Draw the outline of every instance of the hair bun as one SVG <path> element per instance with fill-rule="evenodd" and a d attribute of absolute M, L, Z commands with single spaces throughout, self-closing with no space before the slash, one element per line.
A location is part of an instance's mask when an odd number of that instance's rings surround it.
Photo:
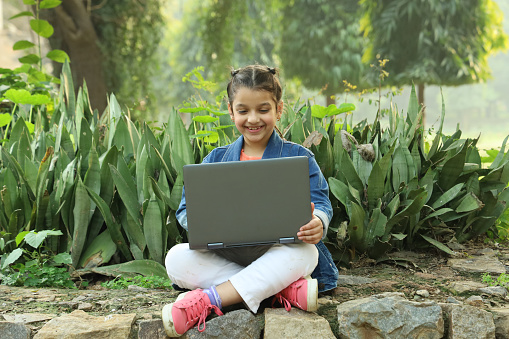
<path fill-rule="evenodd" d="M 236 69 L 232 70 L 231 72 L 231 76 L 233 77 L 239 73 L 239 69 L 234 70 Z"/>

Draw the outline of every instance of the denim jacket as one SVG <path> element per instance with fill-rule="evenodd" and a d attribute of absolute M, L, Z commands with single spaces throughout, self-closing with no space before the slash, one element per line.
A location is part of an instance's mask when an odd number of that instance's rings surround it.
<path fill-rule="evenodd" d="M 332 209 L 329 197 L 329 190 L 327 182 L 320 170 L 312 152 L 300 145 L 281 139 L 277 133 L 273 132 L 262 157 L 264 159 L 297 156 L 307 156 L 309 160 L 310 183 L 311 195 L 311 201 L 315 204 L 314 215 L 321 219 L 324 226 L 324 238 L 329 224 L 332 217 Z M 322 241 L 316 244 L 319 255 L 317 266 L 311 276 L 318 280 L 319 291 L 323 292 L 337 287 L 338 271 L 333 261 L 330 253 Z M 232 161 L 239 161 L 244 141 L 242 135 L 236 141 L 229 145 L 217 148 L 212 151 L 204 158 L 203 163 L 225 162 Z M 183 191 L 181 202 L 176 213 L 177 220 L 184 229 L 188 230 L 186 208 L 185 191 Z"/>

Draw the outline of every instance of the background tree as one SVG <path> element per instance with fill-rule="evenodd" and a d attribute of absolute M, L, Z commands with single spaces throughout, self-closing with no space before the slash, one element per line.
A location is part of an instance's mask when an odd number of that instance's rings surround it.
<path fill-rule="evenodd" d="M 49 39 L 51 47 L 61 49 L 67 52 L 71 60 L 71 68 L 77 87 L 82 85 L 85 78 L 90 94 L 91 105 L 102 113 L 107 103 L 107 93 L 115 93 L 119 101 L 133 108 L 144 109 L 144 105 L 151 106 L 151 78 L 159 64 L 156 51 L 161 35 L 162 19 L 159 0 L 136 1 L 132 0 L 66 0 L 53 11 L 47 11 L 48 15 L 47 20 L 55 27 L 55 34 Z M 54 75 L 61 73 L 61 65 L 54 64 Z"/>
<path fill-rule="evenodd" d="M 333 0 L 293 0 L 284 6 L 280 15 L 281 34 L 280 41 L 279 57 L 286 77 L 297 79 L 306 87 L 310 89 L 320 89 L 325 87 L 324 93 L 327 99 L 327 105 L 334 102 L 331 96 L 344 90 L 343 80 L 362 88 L 362 74 L 366 70 L 361 60 L 364 41 L 359 30 L 358 0 L 337 1 Z"/>
<path fill-rule="evenodd" d="M 385 80 L 384 85 L 406 85 L 414 82 L 418 88 L 418 102 L 424 104 L 424 85 L 431 84 L 445 86 L 453 86 L 484 81 L 491 76 L 487 60 L 488 56 L 507 47 L 507 37 L 502 30 L 502 14 L 493 0 L 432 0 L 424 1 L 402 0 L 360 0 L 361 6 L 364 16 L 361 22 L 361 28 L 369 41 L 363 60 L 368 63 L 375 63 L 377 54 L 381 59 L 390 59 L 385 68 L 389 73 L 389 77 Z"/>

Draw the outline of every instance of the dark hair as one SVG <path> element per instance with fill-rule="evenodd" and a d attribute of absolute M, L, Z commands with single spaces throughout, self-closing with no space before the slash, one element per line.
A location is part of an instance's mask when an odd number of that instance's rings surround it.
<path fill-rule="evenodd" d="M 245 67 L 231 71 L 231 78 L 227 86 L 227 94 L 230 105 L 232 106 L 236 92 L 241 88 L 244 87 L 255 90 L 263 90 L 272 93 L 276 105 L 280 102 L 282 95 L 282 88 L 278 76 L 278 70 L 267 66 L 257 65 L 250 65 Z"/>

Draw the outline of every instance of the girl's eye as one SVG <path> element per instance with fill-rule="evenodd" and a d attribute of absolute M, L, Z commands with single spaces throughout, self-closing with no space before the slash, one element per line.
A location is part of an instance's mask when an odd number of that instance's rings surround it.
<path fill-rule="evenodd" d="M 240 111 L 236 111 L 240 114 L 243 114 L 247 112 L 248 111 L 242 110 L 238 110 Z"/>
<path fill-rule="evenodd" d="M 267 109 L 261 109 L 260 112 L 265 113 L 269 112 L 269 110 Z"/>

